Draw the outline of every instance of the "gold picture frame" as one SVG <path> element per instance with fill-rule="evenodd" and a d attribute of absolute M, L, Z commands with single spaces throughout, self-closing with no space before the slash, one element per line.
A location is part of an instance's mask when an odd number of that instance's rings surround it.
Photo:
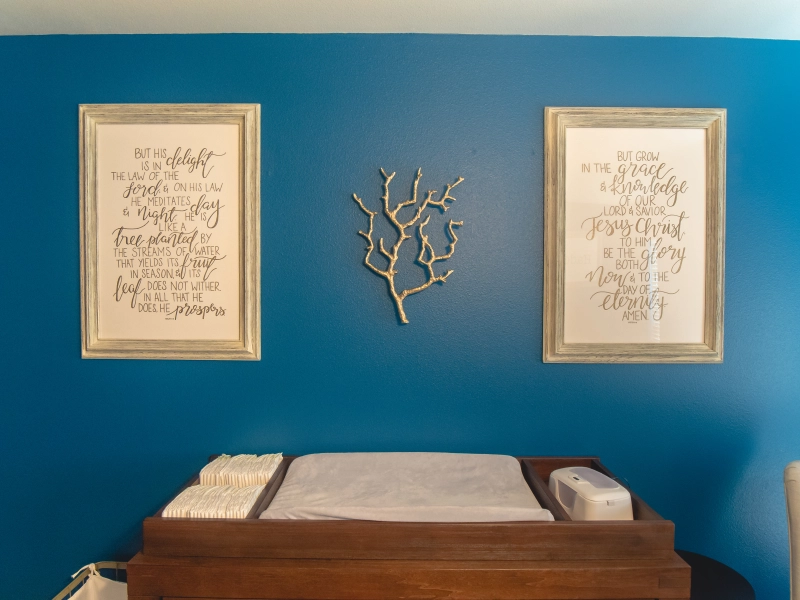
<path fill-rule="evenodd" d="M 260 104 L 87 104 L 79 106 L 81 327 L 82 358 L 260 360 Z"/>
<path fill-rule="evenodd" d="M 722 363 L 723 356 L 724 259 L 726 110 L 720 109 L 546 107 L 545 112 L 545 137 L 543 362 L 580 363 Z M 625 174 L 637 171 L 622 160 L 613 169 L 614 156 L 607 163 L 586 161 L 590 149 L 616 148 L 608 139 L 623 139 L 630 134 L 630 139 L 674 139 L 678 148 L 684 135 L 695 141 L 697 157 L 703 152 L 705 161 L 682 159 L 689 169 L 704 173 L 684 187 L 695 194 L 694 212 L 681 211 L 668 201 L 648 200 L 651 196 L 641 195 L 641 204 L 652 203 L 650 208 L 632 207 L 634 196 L 613 198 L 618 207 L 608 209 L 597 201 L 601 187 L 605 193 L 637 189 L 630 178 L 624 181 Z M 651 232 L 651 223 L 670 223 L 671 232 L 679 231 L 682 218 L 687 223 L 704 222 L 704 228 L 695 227 L 696 248 L 705 247 L 691 255 L 685 264 L 678 248 L 678 275 L 670 274 L 681 282 L 668 291 L 655 283 L 638 283 L 656 281 L 666 273 L 651 270 L 654 238 L 643 235 L 635 241 L 648 248 L 614 248 L 586 240 L 600 230 L 635 231 Z M 639 314 L 616 311 L 617 298 L 626 297 L 601 285 L 604 280 L 627 277 L 643 293 L 638 306 L 646 306 Z M 682 312 L 672 309 L 670 323 L 659 322 L 659 335 L 668 341 L 605 341 L 615 339 L 650 335 L 654 325 L 644 319 L 664 318 L 665 293 L 694 308 Z M 665 173 L 673 166 L 662 161 L 664 168 L 658 172 L 658 160 L 639 167 L 641 189 L 657 189 L 653 173 Z M 635 267 L 625 272 L 626 260 L 619 259 L 624 269 L 612 274 L 614 261 L 596 258 L 611 256 L 631 257 Z M 695 313 L 685 341 L 676 315 Z M 634 157 L 652 158 L 661 152 L 626 154 L 627 150 L 620 147 L 616 159 L 631 156 L 631 164 L 637 164 Z M 633 216 L 617 217 L 604 214 L 622 210 L 626 201 Z M 660 211 L 661 217 L 648 217 L 635 215 L 644 210 Z M 679 272 L 687 263 L 697 276 Z M 690 297 L 677 291 L 679 287 L 695 290 Z M 567 266 L 566 249 L 577 249 Z M 581 271 L 571 265 L 587 260 Z M 611 315 L 620 320 L 619 327 L 609 320 Z M 627 307 L 636 306 L 632 292 Z M 575 144 L 568 149 L 568 136 Z M 619 180 L 632 187 L 620 187 Z M 691 185 L 704 179 L 704 185 Z M 584 292 L 590 284 L 593 292 Z"/>

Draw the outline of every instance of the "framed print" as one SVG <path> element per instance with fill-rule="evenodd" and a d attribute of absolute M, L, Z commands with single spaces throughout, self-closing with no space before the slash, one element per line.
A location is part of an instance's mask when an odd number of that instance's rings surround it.
<path fill-rule="evenodd" d="M 544 362 L 721 362 L 723 358 L 724 237 L 725 203 L 725 109 L 579 108 L 549 108 L 545 112 L 545 239 L 543 355 Z"/>
<path fill-rule="evenodd" d="M 256 360 L 260 359 L 260 241 L 259 237 L 260 107 L 256 104 L 111 104 L 80 106 L 80 182 L 82 353 L 83 358 L 193 359 L 233 359 Z"/>

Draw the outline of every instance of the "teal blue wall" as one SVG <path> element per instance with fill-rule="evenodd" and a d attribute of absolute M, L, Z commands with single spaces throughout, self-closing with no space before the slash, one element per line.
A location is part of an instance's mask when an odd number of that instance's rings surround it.
<path fill-rule="evenodd" d="M 705 39 L 415 36 L 171 35 L 0 38 L 0 276 L 2 395 L 0 403 L 0 550 L 0 598 L 49 598 L 87 561 L 129 557 L 138 549 L 140 525 L 211 452 L 421 450 L 543 454 L 598 454 L 677 528 L 677 546 L 715 557 L 745 574 L 763 600 L 788 596 L 788 557 L 782 481 L 783 465 L 800 457 L 799 333 L 800 255 L 800 42 Z M 543 166 L 543 108 L 548 105 L 728 108 L 726 345 L 724 365 L 546 365 L 541 362 Z M 80 360 L 77 104 L 117 102 L 256 102 L 262 105 L 262 247 L 263 361 L 256 363 Z M 465 222 L 449 282 L 406 301 L 412 324 L 399 327 L 382 282 L 361 265 L 364 243 L 355 233 L 365 222 L 350 193 L 378 198 L 380 165 L 393 170 L 406 187 L 419 165 L 434 187 L 458 174 L 465 177 L 450 215 Z"/>

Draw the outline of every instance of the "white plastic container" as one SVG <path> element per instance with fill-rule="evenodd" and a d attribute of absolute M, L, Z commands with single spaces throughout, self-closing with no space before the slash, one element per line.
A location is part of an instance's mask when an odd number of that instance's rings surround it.
<path fill-rule="evenodd" d="M 607 476 L 588 467 L 568 467 L 552 471 L 548 486 L 572 520 L 633 520 L 631 498 L 629 491 Z"/>

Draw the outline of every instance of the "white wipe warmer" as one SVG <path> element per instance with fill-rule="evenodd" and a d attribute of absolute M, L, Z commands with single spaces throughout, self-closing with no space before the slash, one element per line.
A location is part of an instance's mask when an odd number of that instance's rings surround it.
<path fill-rule="evenodd" d="M 588 467 L 568 467 L 552 471 L 548 486 L 572 520 L 633 520 L 631 497 L 629 491 L 615 481 L 603 474 Z"/>

